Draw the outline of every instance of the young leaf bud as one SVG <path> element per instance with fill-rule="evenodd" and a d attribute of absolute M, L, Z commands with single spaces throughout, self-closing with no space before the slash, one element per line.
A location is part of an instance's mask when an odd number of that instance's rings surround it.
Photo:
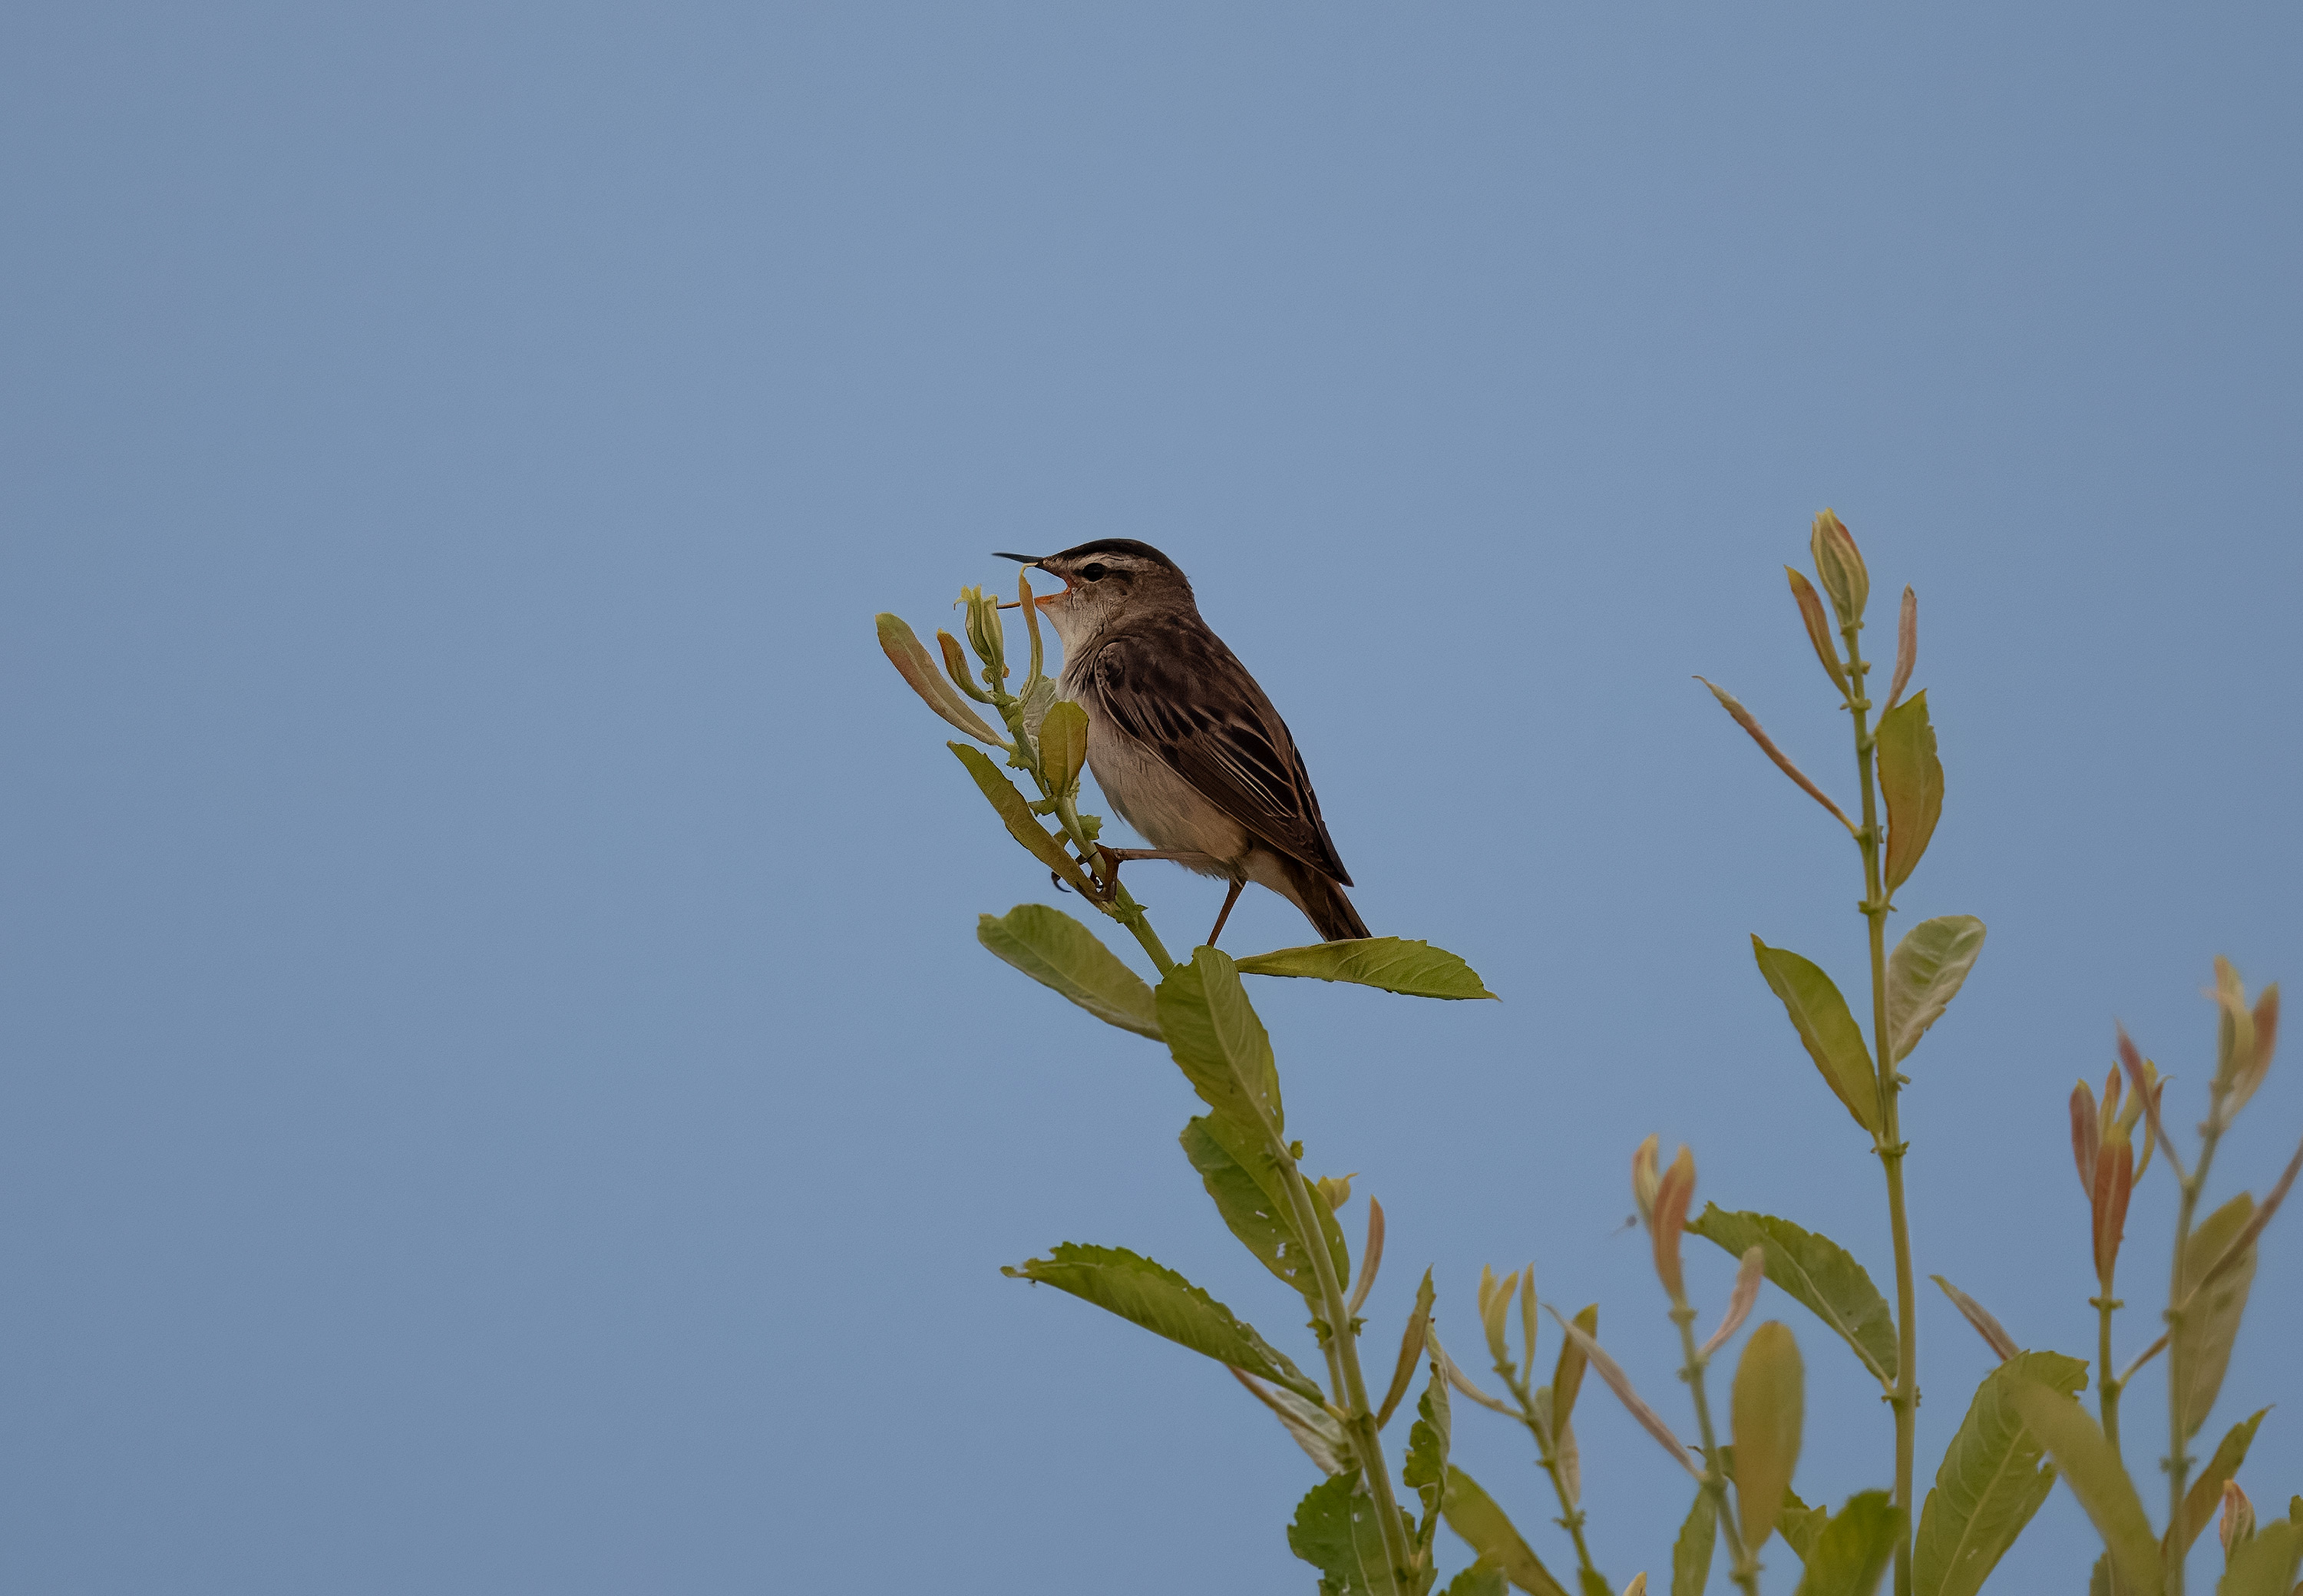
<path fill-rule="evenodd" d="M 1008 673 L 1004 659 L 1004 627 L 1000 618 L 996 601 L 984 595 L 981 588 L 965 588 L 962 596 L 966 607 L 966 626 L 970 645 L 984 665 L 984 680 L 996 687 Z"/>
<path fill-rule="evenodd" d="M 1519 1273 L 1515 1271 L 1483 1295 L 1480 1305 L 1485 1337 L 1495 1364 L 1500 1371 L 1511 1368 L 1506 1336 L 1508 1311 L 1516 1294 Z"/>
<path fill-rule="evenodd" d="M 1538 1301 L 1532 1280 L 1533 1268 L 1531 1262 L 1523 1275 L 1520 1299 L 1523 1357 L 1522 1365 L 1532 1377 L 1538 1334 Z"/>
<path fill-rule="evenodd" d="M 1822 589 L 1831 599 L 1843 628 L 1860 621 L 1868 598 L 1869 573 L 1856 544 L 1840 519 L 1828 507 L 1815 518 L 1810 546 Z"/>
<path fill-rule="evenodd" d="M 1903 592 L 1899 614 L 1897 658 L 1885 706 L 1893 708 L 1908 683 L 1916 663 L 1917 631 L 1916 595 L 1913 589 L 1908 585 Z"/>
<path fill-rule="evenodd" d="M 2250 1499 L 2235 1480 L 2227 1480 L 2223 1486 L 2219 1537 L 2227 1559 L 2236 1546 L 2253 1538 L 2257 1525 L 2256 1515 Z"/>
<path fill-rule="evenodd" d="M 2095 1098 L 2086 1079 L 2079 1080 L 2070 1100 L 2072 1150 L 2083 1192 L 2091 1203 L 2095 1190 L 2096 1170 L 2100 1142 L 2100 1123 Z"/>
<path fill-rule="evenodd" d="M 1319 1191 L 1332 1211 L 1338 1210 L 1349 1200 L 1351 1194 L 1351 1181 L 1356 1177 L 1355 1173 L 1341 1178 L 1320 1177 L 1315 1184 Z"/>
<path fill-rule="evenodd" d="M 2103 1148 L 2097 1159 L 2097 1180 L 2092 1201 L 2094 1260 L 2104 1294 L 2109 1296 L 2133 1182 L 2133 1153 L 2131 1147 L 2123 1143 Z"/>
<path fill-rule="evenodd" d="M 1786 566 L 1785 570 L 1807 633 L 1819 660 L 1834 685 L 1844 696 L 1852 696 L 1844 667 L 1831 636 L 1830 624 L 1825 613 L 1823 604 L 1811 583 L 1797 569 Z"/>
<path fill-rule="evenodd" d="M 1643 1225 L 1651 1224 L 1656 1195 L 1658 1184 L 1658 1136 L 1650 1134 L 1637 1148 L 1632 1162 L 1632 1187 L 1639 1216 Z"/>
<path fill-rule="evenodd" d="M 1071 701 L 1059 701 L 1049 707 L 1042 717 L 1038 733 L 1042 772 L 1051 795 L 1060 798 L 1074 792 L 1087 755 L 1088 720 L 1084 710 Z"/>
<path fill-rule="evenodd" d="M 989 704 L 993 701 L 982 688 L 972 681 L 965 655 L 957 641 L 947 632 L 939 629 L 937 636 L 945 671 L 958 690 L 977 702 Z"/>
<path fill-rule="evenodd" d="M 1683 1144 L 1670 1167 L 1664 1173 L 1657 1188 L 1650 1232 L 1658 1276 L 1675 1305 L 1684 1300 L 1681 1244 L 1682 1233 L 1695 1183 L 1695 1166 L 1691 1151 Z"/>

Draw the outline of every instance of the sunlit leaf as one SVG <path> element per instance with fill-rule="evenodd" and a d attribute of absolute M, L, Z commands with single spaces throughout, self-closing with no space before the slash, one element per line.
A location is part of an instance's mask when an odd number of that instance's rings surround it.
<path fill-rule="evenodd" d="M 1279 950 L 1241 958 L 1236 965 L 1241 973 L 1275 976 L 1306 977 L 1364 984 L 1403 994 L 1449 1000 L 1492 999 L 1496 995 L 1485 989 L 1479 976 L 1460 957 L 1423 942 L 1393 937 L 1374 937 Z"/>
<path fill-rule="evenodd" d="M 1001 1270 L 1004 1275 L 1055 1287 L 1213 1360 L 1279 1385 L 1315 1402 L 1323 1393 L 1285 1356 L 1222 1305 L 1176 1272 L 1126 1249 L 1064 1243 L 1052 1249 L 1050 1256 Z"/>
<path fill-rule="evenodd" d="M 1317 1273 L 1297 1230 L 1295 1210 L 1280 1196 L 1286 1177 L 1261 1136 L 1241 1135 L 1212 1116 L 1202 1116 L 1188 1122 L 1179 1140 L 1230 1231 L 1278 1279 L 1304 1296 L 1317 1313 L 1323 1304 Z M 1348 1273 L 1348 1262 L 1331 1250 L 1331 1263 L 1341 1277 Z M 1329 1240 L 1340 1246 L 1339 1231 Z"/>
<path fill-rule="evenodd" d="M 1871 1596 L 1891 1564 L 1904 1517 L 1884 1490 L 1859 1492 L 1833 1515 L 1810 1550 L 1795 1596 Z"/>
<path fill-rule="evenodd" d="M 1744 1545 L 1760 1547 L 1769 1536 L 1794 1472 L 1801 1445 L 1804 1412 L 1804 1367 L 1790 1330 L 1779 1321 L 1762 1322 L 1746 1343 L 1734 1376 L 1731 1398 L 1732 1425 L 1738 1472 L 1737 1503 Z"/>
<path fill-rule="evenodd" d="M 2133 1485 L 2115 1452 L 2094 1421 L 2070 1395 L 2034 1382 L 2019 1382 L 2008 1388 L 2005 1398 L 2053 1457 L 2058 1472 L 2088 1515 L 2104 1541 L 2125 1596 L 2160 1596 L 2163 1586 L 2159 1546 Z"/>
<path fill-rule="evenodd" d="M 2187 1493 L 2185 1500 L 2183 1549 L 2187 1553 L 2202 1531 L 2214 1520 L 2224 1483 L 2233 1478 L 2246 1457 L 2256 1431 L 2269 1408 L 2259 1410 L 2230 1430 Z M 2171 1545 L 2175 1533 L 2172 1524 L 2162 1541 L 2163 1548 Z"/>
<path fill-rule="evenodd" d="M 1673 1557 L 1672 1596 L 1703 1596 L 1717 1537 L 1717 1504 L 1708 1489 L 1700 1488 L 1675 1543 Z"/>
<path fill-rule="evenodd" d="M 1010 781 L 983 754 L 957 743 L 948 743 L 1000 817 L 1010 834 L 1061 880 L 1084 896 L 1092 896 L 1094 888 L 1069 854 L 1045 830 Z"/>
<path fill-rule="evenodd" d="M 1899 1062 L 1908 1055 L 1960 990 L 1982 947 L 1986 934 L 1985 924 L 1970 915 L 1930 918 L 1911 928 L 1894 949 L 1888 964 L 1886 991 L 1891 1062 Z"/>
<path fill-rule="evenodd" d="M 2253 1537 L 2232 1547 L 2226 1572 L 2216 1586 L 2217 1596 L 2286 1596 L 2296 1583 L 2299 1561 L 2303 1561 L 2303 1526 L 2291 1522 L 2275 1520 L 2260 1525 Z"/>
<path fill-rule="evenodd" d="M 1764 978 L 1783 1003 L 1801 1039 L 1826 1083 L 1864 1129 L 1876 1132 L 1878 1123 L 1877 1092 L 1869 1053 L 1845 1000 L 1826 973 L 1811 962 L 1791 950 L 1770 947 L 1755 935 L 1752 940 L 1755 957 Z"/>
<path fill-rule="evenodd" d="M 878 637 L 884 652 L 904 679 L 932 710 L 964 733 L 992 747 L 1006 745 L 968 705 L 966 700 L 949 685 L 906 622 L 892 613 L 882 612 L 875 617 Z"/>
<path fill-rule="evenodd" d="M 1739 1257 L 1753 1245 L 1763 1248 L 1766 1279 L 1813 1313 L 1844 1339 L 1870 1373 L 1885 1387 L 1894 1384 L 1898 1355 L 1894 1322 L 1887 1303 L 1859 1262 L 1830 1239 L 1774 1216 L 1724 1211 L 1711 1204 L 1685 1228 Z"/>
<path fill-rule="evenodd" d="M 1392 1591 L 1377 1507 L 1356 1471 L 1336 1474 L 1314 1488 L 1302 1499 L 1286 1533 L 1294 1554 L 1321 1572 L 1321 1596 L 1374 1596 Z"/>
<path fill-rule="evenodd" d="M 1941 814 L 1944 786 L 1944 772 L 1937 755 L 1936 734 L 1928 720 L 1926 689 L 1882 714 L 1876 732 L 1880 788 L 1886 805 L 1889 827 L 1885 865 L 1885 890 L 1891 893 L 1908 879 L 1924 853 Z"/>
<path fill-rule="evenodd" d="M 1202 1098 L 1222 1118 L 1247 1130 L 1278 1135 L 1285 1126 L 1275 1060 L 1267 1032 L 1248 1001 L 1229 958 L 1215 949 L 1196 949 L 1192 960 L 1171 968 L 1156 991 L 1156 1009 L 1162 1034 L 1175 1060 Z"/>
<path fill-rule="evenodd" d="M 1501 1509 L 1474 1479 L 1453 1465 L 1447 1470 L 1447 1486 L 1443 1508 L 1445 1522 L 1484 1559 L 1498 1566 L 1517 1588 L 1531 1596 L 1567 1596 Z"/>
<path fill-rule="evenodd" d="M 1051 703 L 1040 720 L 1038 733 L 1042 767 L 1051 792 L 1059 797 L 1072 790 L 1086 760 L 1088 722 L 1085 713 L 1076 702 L 1061 701 Z"/>
<path fill-rule="evenodd" d="M 2018 1383 L 2029 1383 L 2072 1396 L 2088 1383 L 2086 1363 L 2053 1352 L 2025 1352 L 2011 1356 L 1983 1381 L 1944 1457 L 1923 1507 L 1913 1554 L 1912 1584 L 1916 1596 L 1973 1596 L 2051 1491 L 2054 1474 L 2043 1446 L 2007 1397 Z"/>
<path fill-rule="evenodd" d="M 1160 1038 L 1152 989 L 1104 945 L 1085 925 L 1059 910 L 1042 904 L 1018 905 L 1005 916 L 981 916 L 977 933 L 980 942 L 999 958 L 1109 1024 L 1157 1040 Z"/>
<path fill-rule="evenodd" d="M 2257 1267 L 2256 1248 L 2250 1244 L 2237 1262 L 2196 1295 L 2175 1330 L 2170 1347 L 2170 1377 L 2181 1389 L 2186 1440 L 2198 1432 L 2211 1412 L 2223 1383 Z M 2181 1291 L 2185 1296 L 2247 1226 L 2256 1212 L 2252 1196 L 2241 1192 L 2198 1224 L 2184 1248 Z"/>

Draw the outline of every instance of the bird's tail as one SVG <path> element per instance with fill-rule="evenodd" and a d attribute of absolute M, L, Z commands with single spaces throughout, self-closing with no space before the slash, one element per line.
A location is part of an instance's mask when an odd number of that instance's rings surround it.
<path fill-rule="evenodd" d="M 1333 879 L 1291 857 L 1284 860 L 1285 893 L 1300 908 L 1325 942 L 1368 938 L 1371 933 L 1342 889 Z"/>

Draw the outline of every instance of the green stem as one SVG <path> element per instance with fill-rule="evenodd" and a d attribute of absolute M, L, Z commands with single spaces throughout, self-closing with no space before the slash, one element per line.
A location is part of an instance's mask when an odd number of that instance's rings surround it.
<path fill-rule="evenodd" d="M 1885 1178 L 1896 1275 L 1898 1349 L 1896 1381 L 1888 1398 L 1895 1416 L 1894 1504 L 1903 1514 L 1903 1528 L 1894 1552 L 1895 1596 L 1910 1596 L 1916 1417 L 1919 1397 L 1916 1377 L 1916 1288 L 1904 1189 L 1903 1161 L 1909 1146 L 1900 1139 L 1899 1096 L 1902 1081 L 1892 1055 L 1887 1018 L 1885 923 L 1891 902 L 1882 877 L 1882 837 L 1875 761 L 1876 741 L 1869 728 L 1866 674 L 1870 666 L 1860 657 L 1860 618 L 1842 626 L 1852 691 L 1847 702 L 1852 721 L 1861 794 L 1862 826 L 1858 835 L 1864 866 L 1866 897 L 1860 908 L 1867 918 L 1872 982 L 1875 1069 L 1877 1085 L 1879 1125 L 1875 1142 Z"/>
<path fill-rule="evenodd" d="M 2217 1104 L 2212 1103 L 2207 1121 L 2202 1127 L 2201 1149 L 2196 1168 L 2186 1177 L 2180 1177 L 2180 1199 L 2166 1322 L 2169 1328 L 2167 1375 L 2170 1438 L 2165 1466 L 2170 1483 L 2165 1596 L 2182 1596 L 2189 1533 L 2185 1513 L 2189 1470 L 2194 1460 L 2186 1451 L 2190 1425 L 2184 1401 L 2189 1372 L 2182 1304 L 2186 1292 L 2184 1260 L 2198 1200 L 2206 1183 L 2219 1139 Z"/>
<path fill-rule="evenodd" d="M 2099 1282 L 2103 1295 L 2089 1300 L 2099 1313 L 2098 1343 L 2099 1367 L 2098 1381 L 2099 1410 L 2105 1436 L 2116 1457 L 2120 1452 L 2119 1401 L 2123 1386 L 2113 1372 L 2112 1357 L 2113 1314 L 2122 1304 L 2112 1296 L 2113 1281 L 2107 1278 Z"/>
<path fill-rule="evenodd" d="M 1336 1276 L 1312 1200 L 1293 1154 L 1273 1125 L 1259 1111 L 1268 1146 L 1281 1171 L 1281 1184 L 1288 1194 L 1299 1236 L 1304 1237 L 1327 1320 L 1328 1333 L 1323 1339 L 1332 1373 L 1341 1372 L 1339 1395 L 1347 1415 L 1346 1430 L 1377 1509 L 1378 1521 L 1389 1564 L 1393 1596 L 1404 1596 L 1413 1586 L 1409 1542 L 1391 1482 L 1373 1412 L 1369 1403 L 1343 1284 Z"/>
<path fill-rule="evenodd" d="M 1679 1330 L 1686 1363 L 1682 1373 L 1691 1389 L 1698 1420 L 1706 1467 L 1702 1486 L 1713 1499 L 1717 1524 L 1726 1541 L 1731 1558 L 1731 1578 L 1747 1596 L 1758 1596 L 1758 1548 L 1745 1548 L 1737 1520 L 1730 1510 L 1721 1461 L 1703 1377 L 1708 1362 L 1696 1343 L 1692 1328 L 1697 1311 L 1682 1297 L 1675 1297 L 1670 1314 Z"/>
<path fill-rule="evenodd" d="M 1523 1420 L 1538 1446 L 1540 1465 L 1549 1477 L 1562 1510 L 1556 1522 L 1570 1534 L 1577 1555 L 1581 1583 L 1586 1589 L 1595 1583 L 1604 1587 L 1607 1583 L 1591 1557 L 1583 1528 L 1588 1515 L 1580 1507 L 1579 1494 L 1569 1491 L 1559 1451 L 1537 1418 L 1531 1388 L 1526 1380 L 1518 1376 L 1509 1364 L 1497 1364 L 1497 1370 L 1518 1404 Z M 1559 1424 L 1555 1414 L 1553 1425 Z"/>

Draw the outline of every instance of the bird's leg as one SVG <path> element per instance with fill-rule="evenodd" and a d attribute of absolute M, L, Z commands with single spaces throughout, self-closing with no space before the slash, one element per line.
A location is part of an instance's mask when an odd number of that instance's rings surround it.
<path fill-rule="evenodd" d="M 1157 849 L 1117 849 L 1097 843 L 1096 849 L 1102 872 L 1102 901 L 1111 901 L 1118 890 L 1119 864 L 1131 860 L 1167 860 L 1205 870 L 1220 869 L 1219 863 L 1210 856 L 1192 850 Z"/>
<path fill-rule="evenodd" d="M 1213 948 L 1245 883 L 1245 877 L 1234 877 L 1231 882 L 1227 894 L 1205 945 Z"/>

